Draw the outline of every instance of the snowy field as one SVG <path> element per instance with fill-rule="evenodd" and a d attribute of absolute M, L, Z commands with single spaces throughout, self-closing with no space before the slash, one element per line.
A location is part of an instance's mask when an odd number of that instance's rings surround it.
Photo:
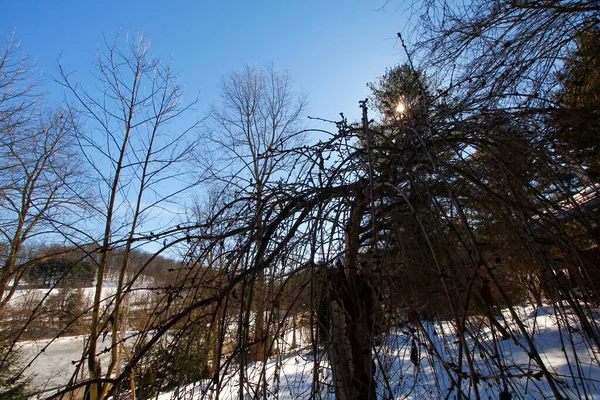
<path fill-rule="evenodd" d="M 30 367 L 26 370 L 27 375 L 33 379 L 33 389 L 38 391 L 63 385 L 67 383 L 72 376 L 75 369 L 73 362 L 81 359 L 83 350 L 84 342 L 83 337 L 69 337 L 52 341 L 48 340 L 29 341 L 21 343 L 20 350 L 24 359 L 31 363 Z"/>
<path fill-rule="evenodd" d="M 391 333 L 375 351 L 379 398 L 407 399 L 444 398 L 459 386 L 467 397 L 474 398 L 474 391 L 464 357 L 460 360 L 458 356 L 460 343 L 448 322 L 422 323 L 420 327 L 408 326 Z M 537 310 L 524 306 L 516 308 L 526 333 L 533 340 L 548 371 L 554 377 L 557 387 L 564 396 L 571 399 L 600 399 L 600 357 L 572 314 L 562 312 L 557 319 L 554 308 L 549 306 Z M 510 393 L 513 399 L 534 399 L 555 398 L 539 366 L 530 355 L 526 338 L 516 322 L 505 314 L 512 337 L 506 340 L 493 340 L 493 334 L 480 320 L 475 319 L 477 335 L 469 337 L 467 342 L 473 358 L 474 369 L 477 373 L 479 395 L 484 399 L 498 399 L 502 391 Z M 297 338 L 304 348 L 293 350 L 289 348 L 290 332 L 278 340 L 282 355 L 264 364 L 256 363 L 245 369 L 244 390 L 247 398 L 253 398 L 260 381 L 268 398 L 284 399 L 315 398 L 310 394 L 318 392 L 321 398 L 334 399 L 330 370 L 323 350 L 319 350 L 315 360 L 305 332 Z M 52 342 L 36 360 L 29 371 L 38 385 L 49 387 L 66 383 L 73 370 L 71 361 L 80 359 L 83 342 L 81 338 L 66 338 Z M 158 396 L 160 400 L 181 399 L 216 399 L 217 386 L 213 380 L 192 384 Z M 218 392 L 221 399 L 239 398 L 240 386 L 240 372 L 231 365 L 220 377 Z M 23 342 L 23 350 L 32 356 L 38 353 L 45 342 Z M 457 373 L 461 361 L 463 374 Z"/>
<path fill-rule="evenodd" d="M 80 362 L 84 348 L 85 339 L 82 335 L 75 337 L 68 337 L 52 340 L 44 340 L 28 341 L 19 343 L 19 349 L 24 361 L 31 365 L 25 370 L 25 375 L 32 379 L 32 383 L 31 388 L 36 392 L 50 391 L 54 388 L 66 385 L 72 377 L 76 370 L 76 364 Z M 110 335 L 109 335 L 97 341 L 97 347 L 99 354 L 110 347 Z M 85 373 L 85 368 L 79 373 L 78 378 L 82 378 L 82 372 Z M 103 357 L 107 359 L 108 353 Z"/>

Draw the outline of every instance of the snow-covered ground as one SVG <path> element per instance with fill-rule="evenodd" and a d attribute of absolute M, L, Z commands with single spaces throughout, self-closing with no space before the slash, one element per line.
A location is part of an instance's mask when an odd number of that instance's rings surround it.
<path fill-rule="evenodd" d="M 515 308 L 526 332 L 520 329 L 507 311 L 505 315 L 512 337 L 506 340 L 494 339 L 492 330 L 481 325 L 476 328 L 477 334 L 467 340 L 477 375 L 479 396 L 483 399 L 499 399 L 501 392 L 509 393 L 512 399 L 551 399 L 555 397 L 540 367 L 530 355 L 526 335 L 532 339 L 541 358 L 562 396 L 571 399 L 600 399 L 600 361 L 597 349 L 583 333 L 574 315 L 568 311 L 556 317 L 555 309 L 550 306 L 536 310 L 528 305 Z M 475 394 L 464 355 L 462 359 L 462 380 L 458 383 L 459 341 L 451 325 L 446 322 L 423 322 L 420 328 L 405 327 L 390 334 L 376 352 L 378 397 L 386 399 L 416 399 L 453 397 L 459 385 L 467 398 L 474 398 Z M 269 398 L 287 399 L 310 398 L 334 399 L 329 366 L 323 351 L 319 351 L 316 362 L 309 347 L 297 353 L 269 361 L 266 365 L 256 363 L 246 368 L 244 390 L 248 398 L 253 398 L 260 382 L 267 382 L 265 392 Z M 182 399 L 215 399 L 215 382 L 199 382 L 159 396 L 159 400 Z M 221 377 L 219 399 L 239 398 L 240 388 L 239 371 L 233 371 Z M 410 360 L 414 342 L 418 361 Z M 472 323 L 483 323 L 478 318 Z"/>
<path fill-rule="evenodd" d="M 478 391 L 482 399 L 498 399 L 502 391 L 510 393 L 513 399 L 532 399 L 555 398 L 542 370 L 530 353 L 527 337 L 534 342 L 541 359 L 562 395 L 571 399 L 584 398 L 600 400 L 600 364 L 598 350 L 583 332 L 574 314 L 568 311 L 558 313 L 550 306 L 536 310 L 528 305 L 515 308 L 523 324 L 522 329 L 507 311 L 504 316 L 513 337 L 502 341 L 487 327 L 484 320 L 475 318 L 471 321 L 475 334 L 466 339 L 476 375 Z M 420 327 L 406 326 L 389 334 L 375 352 L 379 398 L 399 399 L 445 398 L 449 393 L 453 399 L 459 385 L 466 397 L 474 398 L 475 394 L 465 356 L 459 357 L 460 343 L 452 325 L 447 322 L 423 322 Z M 325 352 L 320 348 L 315 359 L 309 342 L 307 330 L 298 330 L 296 338 L 300 348 L 291 349 L 291 329 L 278 340 L 279 356 L 264 364 L 255 362 L 244 370 L 243 388 L 247 398 L 253 398 L 259 387 L 269 398 L 286 399 L 313 398 L 334 398 L 330 371 Z M 30 373 L 37 374 L 35 380 L 38 384 L 57 385 L 65 383 L 72 374 L 71 360 L 81 359 L 82 338 L 67 338 L 58 340 L 49 345 L 32 366 Z M 159 400 L 182 399 L 216 399 L 217 385 L 212 381 L 202 381 L 158 396 Z M 221 374 L 218 390 L 220 399 L 240 398 L 240 371 L 232 364 Z M 37 354 L 45 342 L 29 342 L 23 344 L 23 350 L 32 355 Z"/>

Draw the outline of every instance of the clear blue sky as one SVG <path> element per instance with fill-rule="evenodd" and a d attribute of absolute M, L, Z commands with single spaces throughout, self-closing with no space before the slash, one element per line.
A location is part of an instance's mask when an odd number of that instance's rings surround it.
<path fill-rule="evenodd" d="M 201 101 L 197 108 L 198 118 L 205 117 L 209 102 L 219 101 L 219 83 L 221 76 L 247 63 L 261 65 L 274 64 L 289 71 L 294 79 L 296 89 L 306 93 L 309 103 L 308 115 L 333 120 L 339 120 L 339 112 L 343 112 L 351 122 L 360 120 L 361 111 L 357 103 L 369 94 L 366 84 L 384 73 L 385 69 L 405 61 L 396 33 L 405 29 L 406 21 L 396 3 L 380 11 L 386 0 L 304 0 L 206 1 L 54 0 L 0 0 L 0 37 L 3 41 L 13 32 L 25 52 L 37 60 L 37 69 L 50 76 L 58 74 L 57 59 L 61 54 L 61 63 L 67 71 L 76 71 L 75 80 L 90 78 L 98 49 L 102 49 L 105 36 L 111 43 L 116 35 L 142 32 L 151 42 L 151 52 L 164 60 L 171 59 L 190 100 L 199 92 Z M 62 99 L 59 86 L 48 82 L 47 89 L 57 101 Z M 306 121 L 309 127 L 324 128 L 323 124 Z M 333 131 L 335 126 L 325 125 Z"/>
<path fill-rule="evenodd" d="M 69 70 L 77 70 L 80 77 L 90 71 L 104 36 L 111 40 L 118 34 L 143 32 L 152 42 L 152 53 L 164 59 L 171 58 L 189 97 L 200 91 L 201 103 L 197 112 L 202 115 L 208 102 L 218 100 L 218 83 L 222 74 L 249 63 L 263 65 L 272 63 L 291 72 L 297 88 L 308 94 L 310 115 L 336 120 L 341 110 L 352 120 L 360 119 L 358 101 L 369 94 L 365 84 L 383 73 L 386 68 L 404 61 L 404 55 L 395 34 L 407 25 L 404 17 L 394 4 L 379 11 L 385 0 L 335 0 L 173 1 L 0 0 L 0 34 L 5 38 L 13 31 L 27 53 L 37 59 L 38 68 L 50 75 L 56 74 L 57 56 L 62 53 L 61 62 Z M 48 87 L 52 92 L 58 88 Z"/>

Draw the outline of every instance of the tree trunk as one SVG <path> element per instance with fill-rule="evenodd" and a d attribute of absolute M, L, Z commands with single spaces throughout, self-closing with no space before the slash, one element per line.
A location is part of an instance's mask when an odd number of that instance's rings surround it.
<path fill-rule="evenodd" d="M 330 341 L 328 349 L 330 361 L 332 368 L 336 399 L 341 400 L 376 399 L 376 386 L 374 378 L 375 366 L 371 356 L 373 327 L 372 314 L 372 292 L 366 281 L 360 275 L 354 279 L 346 277 L 342 270 L 330 271 L 329 278 L 329 307 Z"/>

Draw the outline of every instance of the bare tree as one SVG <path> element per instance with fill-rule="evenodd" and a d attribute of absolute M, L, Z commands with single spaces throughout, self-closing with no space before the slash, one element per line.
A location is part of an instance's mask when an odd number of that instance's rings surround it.
<path fill-rule="evenodd" d="M 585 0 L 566 2 L 510 1 L 495 0 L 491 1 L 476 1 L 471 3 L 427 1 L 412 4 L 412 12 L 421 17 L 412 37 L 412 56 L 423 61 L 422 65 L 435 70 L 436 79 L 446 78 L 461 94 L 460 98 L 464 107 L 472 107 L 476 104 L 487 107 L 504 106 L 548 106 L 554 104 L 551 94 L 557 83 L 557 74 L 563 61 L 575 44 L 577 36 L 583 32 L 589 32 L 597 26 L 599 7 L 597 2 Z"/>
<path fill-rule="evenodd" d="M 282 180 L 295 160 L 281 151 L 295 146 L 302 137 L 300 119 L 306 107 L 306 101 L 303 95 L 293 91 L 291 76 L 287 72 L 278 70 L 272 65 L 265 69 L 248 65 L 223 77 L 221 84 L 221 103 L 212 106 L 212 114 L 211 137 L 216 150 L 220 155 L 214 165 L 222 170 L 215 172 L 215 178 L 227 182 L 253 198 L 254 204 L 247 217 L 254 220 L 254 242 L 246 262 L 248 266 L 263 264 L 264 260 L 257 258 L 257 250 L 263 246 L 265 201 L 264 192 L 269 185 L 274 185 L 278 179 Z M 250 286 L 244 292 L 248 298 L 242 300 L 248 305 L 240 310 L 243 316 L 239 335 L 240 345 L 245 346 L 247 338 L 252 305 L 256 314 L 253 337 L 256 342 L 253 358 L 264 361 L 267 356 L 265 349 L 265 297 L 266 285 L 264 269 L 258 268 L 246 283 Z"/>
<path fill-rule="evenodd" d="M 88 389 L 90 399 L 103 399 L 112 387 L 109 378 L 121 369 L 121 333 L 126 331 L 125 314 L 128 290 L 139 276 L 139 271 L 126 281 L 130 251 L 138 246 L 160 240 L 166 248 L 167 235 L 159 235 L 175 219 L 164 209 L 181 206 L 181 195 L 197 183 L 196 174 L 185 174 L 191 163 L 195 148 L 191 136 L 195 124 L 182 128 L 172 122 L 191 108 L 195 101 L 186 106 L 182 100 L 182 90 L 170 65 L 164 65 L 150 54 L 148 41 L 140 35 L 127 39 L 123 49 L 116 44 L 106 43 L 105 51 L 100 54 L 96 66 L 97 79 L 103 90 L 99 93 L 87 91 L 73 81 L 70 75 L 61 67 L 61 82 L 77 104 L 84 123 L 78 133 L 79 145 L 90 167 L 96 174 L 100 201 L 97 208 L 102 228 L 98 242 L 99 261 L 86 359 L 90 383 Z M 105 297 L 103 290 L 111 254 L 114 248 L 121 248 L 117 282 L 114 297 Z M 103 332 L 111 332 L 111 350 L 108 363 L 103 371 L 96 343 Z"/>
<path fill-rule="evenodd" d="M 0 309 L 8 302 L 24 275 L 37 260 L 23 253 L 24 245 L 33 238 L 42 236 L 47 240 L 64 240 L 63 234 L 68 234 L 81 217 L 81 212 L 85 205 L 85 185 L 76 149 L 75 134 L 77 121 L 72 118 L 70 109 L 51 109 L 45 106 L 43 96 L 38 89 L 32 67 L 25 58 L 18 58 L 18 48 L 9 40 L 0 57 L 0 154 L 2 161 L 0 168 L 0 234 L 3 245 L 0 257 L 2 268 L 0 279 Z"/>

